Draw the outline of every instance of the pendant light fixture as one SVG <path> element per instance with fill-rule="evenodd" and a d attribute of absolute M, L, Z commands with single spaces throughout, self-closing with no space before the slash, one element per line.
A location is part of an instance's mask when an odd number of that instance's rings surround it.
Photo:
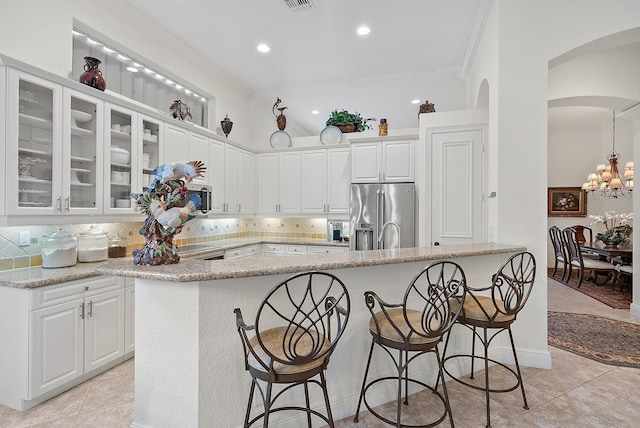
<path fill-rule="evenodd" d="M 587 181 L 582 185 L 582 189 L 586 190 L 594 197 L 600 196 L 605 199 L 629 198 L 632 196 L 633 184 L 633 162 L 627 162 L 625 165 L 623 175 L 619 175 L 618 162 L 620 158 L 620 154 L 615 151 L 615 131 L 616 115 L 614 109 L 612 123 L 612 151 L 607 157 L 609 165 L 599 164 L 595 173 L 588 174 Z"/>

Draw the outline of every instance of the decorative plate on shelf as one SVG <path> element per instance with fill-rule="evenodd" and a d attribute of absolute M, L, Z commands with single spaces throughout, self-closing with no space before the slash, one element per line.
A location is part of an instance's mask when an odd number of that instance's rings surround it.
<path fill-rule="evenodd" d="M 326 127 L 321 131 L 320 136 L 320 140 L 323 145 L 329 145 L 340 144 L 342 140 L 342 131 L 335 126 L 331 125 Z"/>
<path fill-rule="evenodd" d="M 272 148 L 285 148 L 291 146 L 291 138 L 288 133 L 284 131 L 278 130 L 273 133 L 270 138 L 270 144 Z"/>

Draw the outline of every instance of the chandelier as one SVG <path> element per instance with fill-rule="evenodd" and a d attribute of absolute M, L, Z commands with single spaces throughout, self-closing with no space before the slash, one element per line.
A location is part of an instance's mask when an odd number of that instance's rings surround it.
<path fill-rule="evenodd" d="M 612 124 L 613 124 L 612 151 L 607 157 L 609 165 L 601 164 L 597 165 L 596 172 L 588 175 L 587 180 L 582 186 L 582 189 L 587 190 L 595 198 L 598 194 L 598 190 L 601 197 L 605 199 L 616 199 L 620 197 L 631 198 L 633 187 L 633 162 L 627 162 L 624 168 L 624 172 L 621 177 L 618 167 L 618 162 L 620 158 L 620 154 L 615 151 L 615 121 L 616 117 L 614 109 Z"/>

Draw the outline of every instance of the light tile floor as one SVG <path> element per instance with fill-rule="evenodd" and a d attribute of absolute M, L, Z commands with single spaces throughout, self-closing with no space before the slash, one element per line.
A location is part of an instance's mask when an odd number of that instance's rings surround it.
<path fill-rule="evenodd" d="M 492 427 L 561 427 L 565 428 L 612 427 L 640 427 L 640 370 L 606 365 L 551 347 L 553 370 L 522 368 L 530 410 L 523 410 L 520 391 L 491 395 Z M 129 427 L 133 419 L 134 363 L 130 360 L 28 411 L 20 412 L 0 406 L 0 428 L 45 427 L 78 428 L 82 427 L 119 428 Z M 554 311 L 566 311 L 595 314 L 624 321 L 640 323 L 640 320 L 631 317 L 628 310 L 616 310 L 554 281 L 548 280 L 548 309 Z M 451 381 L 447 383 L 456 426 L 460 428 L 483 427 L 485 423 L 484 394 Z M 336 423 L 336 428 L 375 428 L 388 426 L 365 412 L 360 417 L 359 423 L 354 423 L 350 417 Z M 392 405 L 381 406 L 380 412 L 394 411 Z M 411 402 L 421 401 L 418 393 Z M 450 424 L 445 420 L 440 426 L 446 427 Z M 429 407 L 422 406 L 421 413 Z"/>

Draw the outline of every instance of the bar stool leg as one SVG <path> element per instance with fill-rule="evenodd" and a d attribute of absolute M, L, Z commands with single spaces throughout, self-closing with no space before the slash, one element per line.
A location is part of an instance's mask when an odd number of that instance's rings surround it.
<path fill-rule="evenodd" d="M 409 363 L 408 365 L 409 359 L 409 355 L 407 350 L 405 353 L 405 370 L 404 368 L 405 376 L 405 397 L 404 404 L 407 405 L 409 404 L 408 399 L 408 382 L 409 374 L 408 376 L 409 368 Z"/>
<path fill-rule="evenodd" d="M 491 428 L 490 415 L 490 400 L 489 393 L 490 389 L 489 382 L 489 370 L 488 361 L 489 363 L 488 354 L 488 345 L 487 328 L 483 329 L 484 337 L 484 345 L 485 379 L 485 396 L 486 400 L 487 420 L 486 428 Z"/>
<path fill-rule="evenodd" d="M 454 428 L 454 423 L 448 394 L 446 386 L 446 382 L 444 377 L 443 364 L 444 352 L 442 355 L 442 359 L 436 346 L 435 350 L 436 356 L 438 362 L 439 368 L 439 375 L 437 378 L 436 385 L 435 389 L 437 390 L 437 384 L 440 379 L 442 379 L 443 394 L 445 398 L 445 409 L 449 416 L 451 428 Z"/>
<path fill-rule="evenodd" d="M 327 411 L 327 415 L 329 422 L 329 426 L 330 428 L 334 428 L 334 423 L 328 395 L 326 383 L 326 379 L 323 371 L 321 371 L 320 374 L 325 403 Z M 309 427 L 311 428 L 311 423 L 309 418 Z"/>
<path fill-rule="evenodd" d="M 252 381 L 248 403 L 246 413 L 244 426 L 245 428 L 249 426 L 248 424 L 249 422 L 252 403 L 253 403 L 254 393 L 256 385 L 256 381 L 255 377 Z"/>
<path fill-rule="evenodd" d="M 271 405 L 272 387 L 272 383 L 268 383 L 266 396 L 264 404 L 264 410 L 265 412 L 263 420 L 263 428 L 268 428 L 268 424 L 270 412 Z"/>
<path fill-rule="evenodd" d="M 476 331 L 476 327 L 474 326 L 472 330 L 472 340 L 471 361 L 471 368 L 470 379 L 474 379 L 474 371 L 475 355 L 475 351 Z"/>
<path fill-rule="evenodd" d="M 308 382 L 306 381 L 305 380 L 304 385 L 305 396 L 306 410 L 308 422 L 308 428 L 312 427 L 311 423 L 310 402 L 309 397 Z"/>
<path fill-rule="evenodd" d="M 372 340 L 369 354 L 363 380 L 360 394 L 355 415 L 354 418 L 354 422 L 358 422 L 358 418 L 359 412 L 363 398 L 365 386 L 366 386 L 366 381 L 368 373 L 370 367 L 371 359 L 375 343 L 373 340 Z"/>
<path fill-rule="evenodd" d="M 524 388 L 523 382 L 520 369 L 513 338 L 512 333 L 510 328 L 510 326 L 508 330 L 511 343 L 514 359 L 518 376 L 518 381 L 520 384 L 521 389 L 523 397 L 524 404 L 523 408 L 527 410 L 529 409 Z"/>

